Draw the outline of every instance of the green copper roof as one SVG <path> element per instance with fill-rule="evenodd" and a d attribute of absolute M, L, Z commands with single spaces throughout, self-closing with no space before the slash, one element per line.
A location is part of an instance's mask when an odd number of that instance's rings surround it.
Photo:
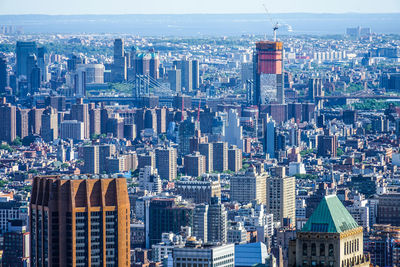
<path fill-rule="evenodd" d="M 302 232 L 318 232 L 339 233 L 359 227 L 357 223 L 343 205 L 336 195 L 331 195 L 323 198 L 307 222 L 302 229 Z"/>

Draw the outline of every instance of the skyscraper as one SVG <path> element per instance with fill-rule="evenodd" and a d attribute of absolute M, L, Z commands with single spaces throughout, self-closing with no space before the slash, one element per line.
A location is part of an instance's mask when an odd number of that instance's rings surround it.
<path fill-rule="evenodd" d="M 41 136 L 45 142 L 55 141 L 58 137 L 58 115 L 56 110 L 50 107 L 44 111 L 42 115 L 42 119 Z"/>
<path fill-rule="evenodd" d="M 208 211 L 209 205 L 207 204 L 197 204 L 194 210 L 193 217 L 193 236 L 195 236 L 197 240 L 202 240 L 204 244 L 208 242 Z"/>
<path fill-rule="evenodd" d="M 266 183 L 266 191 L 267 199 L 266 204 L 267 212 L 274 214 L 274 220 L 279 221 L 283 227 L 284 222 L 289 222 L 291 227 L 295 225 L 295 199 L 296 197 L 295 178 L 286 176 L 284 167 L 275 167 L 279 170 L 276 170 L 276 176 L 268 177 Z"/>
<path fill-rule="evenodd" d="M 179 125 L 179 129 L 178 142 L 179 146 L 178 147 L 178 152 L 181 157 L 190 153 L 190 139 L 195 133 L 196 126 L 194 121 L 193 118 L 188 118 Z"/>
<path fill-rule="evenodd" d="M 171 147 L 166 147 L 168 148 L 159 148 L 155 150 L 156 166 L 157 170 L 158 168 L 158 173 L 162 179 L 170 181 L 174 180 L 177 176 L 177 153 L 175 148 Z"/>
<path fill-rule="evenodd" d="M 199 146 L 199 152 L 206 157 L 206 172 L 209 173 L 213 172 L 213 144 L 211 143 L 200 143 Z"/>
<path fill-rule="evenodd" d="M 230 191 L 231 201 L 237 201 L 244 204 L 247 204 L 255 200 L 259 203 L 266 204 L 266 180 L 268 176 L 266 172 L 259 173 L 254 166 L 250 166 L 246 172 L 237 174 L 231 177 L 231 182 Z"/>
<path fill-rule="evenodd" d="M 228 168 L 228 144 L 225 142 L 216 142 L 214 143 L 213 144 L 213 170 L 219 172 L 223 172 L 227 170 Z"/>
<path fill-rule="evenodd" d="M 1 120 L 0 127 L 0 139 L 1 141 L 12 142 L 16 137 L 16 107 L 11 105 L 10 103 L 6 103 L 5 97 L 1 99 L 0 108 L 0 116 Z"/>
<path fill-rule="evenodd" d="M 264 140 L 264 153 L 269 155 L 270 158 L 275 158 L 276 142 L 276 135 L 275 122 L 268 114 L 265 120 Z"/>
<path fill-rule="evenodd" d="M 86 139 L 90 138 L 90 125 L 88 104 L 84 104 L 82 98 L 77 98 L 76 102 L 77 103 L 72 105 L 71 110 L 71 118 L 72 120 L 76 120 L 84 123 L 84 135 Z"/>
<path fill-rule="evenodd" d="M 99 146 L 95 146 L 91 145 L 93 146 L 84 146 L 83 149 L 83 155 L 84 165 L 83 169 L 84 173 L 93 174 L 98 174 L 100 173 L 99 160 Z"/>
<path fill-rule="evenodd" d="M 235 146 L 231 146 L 228 150 L 228 168 L 230 171 L 237 172 L 241 169 L 242 169 L 242 150 L 238 148 Z"/>
<path fill-rule="evenodd" d="M 130 206 L 127 189 L 126 178 L 99 178 L 83 176 L 45 176 L 34 178 L 30 205 L 31 249 L 31 266 L 74 266 L 78 267 L 89 266 L 130 266 Z"/>
<path fill-rule="evenodd" d="M 125 56 L 124 47 L 124 40 L 122 39 L 115 39 L 114 42 L 114 62 L 112 68 L 112 80 L 115 82 L 121 82 L 126 80 L 127 78 L 127 61 Z"/>
<path fill-rule="evenodd" d="M 5 88 L 7 87 L 8 81 L 7 64 L 7 60 L 5 56 L 2 56 L 0 53 L 0 94 L 6 93 L 5 92 Z"/>
<path fill-rule="evenodd" d="M 325 129 L 323 135 L 319 135 L 317 139 L 318 140 L 317 145 L 318 143 L 317 152 L 317 156 L 322 157 L 331 157 L 335 158 L 337 155 L 337 151 L 338 143 L 337 136 L 330 133 L 329 129 Z"/>
<path fill-rule="evenodd" d="M 253 55 L 254 69 L 254 79 L 255 83 L 254 94 L 254 105 L 264 105 L 272 103 L 284 104 L 283 70 L 282 52 L 283 43 L 281 42 L 261 41 L 256 43 L 256 50 Z"/>
<path fill-rule="evenodd" d="M 192 63 L 192 85 L 193 89 L 197 89 L 200 87 L 200 83 L 199 66 L 199 61 L 197 60 L 193 60 Z"/>
<path fill-rule="evenodd" d="M 200 176 L 206 172 L 206 159 L 204 155 L 202 155 L 198 152 L 194 152 L 194 153 L 186 155 L 185 156 L 184 160 L 185 170 L 186 175 L 196 177 Z"/>
<path fill-rule="evenodd" d="M 208 231 L 207 238 L 208 242 L 225 243 L 227 242 L 227 212 L 223 204 L 221 204 L 221 199 L 218 197 L 213 197 L 209 206 L 208 211 L 207 221 Z"/>
<path fill-rule="evenodd" d="M 27 79 L 30 74 L 28 68 L 28 57 L 32 54 L 38 53 L 37 52 L 37 47 L 35 42 L 34 42 L 17 41 L 16 48 L 16 54 L 17 74 L 19 76 L 24 75 Z"/>

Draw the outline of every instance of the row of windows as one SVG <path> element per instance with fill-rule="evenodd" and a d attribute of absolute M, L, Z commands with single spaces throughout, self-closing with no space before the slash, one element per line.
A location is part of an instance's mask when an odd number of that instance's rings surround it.
<path fill-rule="evenodd" d="M 347 255 L 352 253 L 355 252 L 359 251 L 359 239 L 354 240 L 345 242 L 344 250 L 344 254 Z"/>
<path fill-rule="evenodd" d="M 319 247 L 319 256 L 326 256 L 326 247 L 325 244 L 321 243 Z M 311 246 L 311 256 L 317 256 L 317 247 L 315 243 L 312 243 Z M 328 253 L 327 255 L 330 257 L 334 256 L 334 249 L 333 244 L 329 244 L 328 249 Z M 308 247 L 307 243 L 303 243 L 303 253 L 302 251 L 303 256 L 309 256 Z"/>

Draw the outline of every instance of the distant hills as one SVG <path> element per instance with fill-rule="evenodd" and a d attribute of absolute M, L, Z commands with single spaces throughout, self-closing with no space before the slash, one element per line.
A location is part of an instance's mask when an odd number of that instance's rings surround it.
<path fill-rule="evenodd" d="M 270 21 L 265 14 L 196 14 L 174 15 L 143 15 L 134 14 L 130 15 L 0 15 L 0 25 L 11 25 L 23 27 L 25 33 L 112 33 L 119 34 L 123 33 L 147 36 L 191 36 L 208 35 L 219 36 L 223 35 L 232 36 L 239 36 L 245 34 L 271 34 L 272 28 Z M 378 33 L 391 33 L 400 34 L 400 13 L 382 14 L 365 14 L 355 13 L 333 14 L 284 13 L 271 15 L 276 20 L 290 25 L 294 30 L 289 33 L 284 27 L 280 30 L 280 34 L 290 34 L 297 35 L 301 34 L 324 35 L 344 34 L 346 27 L 371 27 L 372 31 Z"/>

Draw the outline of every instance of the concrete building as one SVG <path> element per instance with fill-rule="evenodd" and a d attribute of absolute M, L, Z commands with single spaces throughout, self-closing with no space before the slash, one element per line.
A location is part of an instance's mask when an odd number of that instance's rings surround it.
<path fill-rule="evenodd" d="M 266 181 L 268 176 L 266 172 L 259 173 L 254 166 L 250 166 L 246 172 L 239 173 L 231 177 L 231 181 L 230 190 L 231 201 L 237 201 L 241 203 L 246 204 L 256 200 L 257 202 L 265 204 L 266 202 Z"/>
<path fill-rule="evenodd" d="M 242 169 L 242 150 L 238 148 L 235 146 L 231 146 L 228 150 L 228 170 L 235 172 L 235 173 Z"/>
<path fill-rule="evenodd" d="M 208 213 L 209 205 L 207 204 L 199 204 L 195 206 L 195 207 L 193 215 L 193 236 L 198 240 L 204 242 L 202 243 L 207 243 L 208 241 Z"/>
<path fill-rule="evenodd" d="M 192 201 L 195 203 L 211 203 L 211 197 L 221 197 L 221 185 L 219 181 L 215 181 L 204 178 L 201 180 L 191 180 L 183 178 L 175 183 L 176 193 L 184 198 Z"/>
<path fill-rule="evenodd" d="M 129 218 L 130 208 L 126 180 L 121 178 L 104 178 L 81 176 L 47 176 L 34 178 L 30 206 L 31 246 L 30 245 L 31 262 L 32 266 L 90 266 L 102 264 L 116 266 L 130 266 L 130 223 Z"/>
<path fill-rule="evenodd" d="M 61 139 L 71 139 L 75 141 L 79 141 L 84 140 L 84 123 L 76 120 L 66 120 L 60 123 L 60 135 Z"/>
<path fill-rule="evenodd" d="M 160 175 L 161 179 L 171 181 L 177 178 L 177 152 L 175 148 L 171 147 L 166 147 L 168 148 L 157 148 L 155 151 L 155 155 L 156 167 L 158 170 L 158 174 Z"/>
<path fill-rule="evenodd" d="M 297 232 L 296 239 L 291 241 L 289 249 L 289 266 L 316 266 L 321 263 L 328 266 L 338 267 L 345 266 L 370 266 L 369 256 L 364 254 L 363 245 L 363 228 L 357 224 L 338 198 L 334 195 L 324 197 L 307 222 L 301 230 Z"/>
<path fill-rule="evenodd" d="M 10 103 L 6 103 L 6 102 L 5 98 L 1 98 L 0 101 L 0 116 L 1 120 L 0 127 L 0 141 L 5 141 L 9 143 L 10 143 L 15 140 L 16 136 L 16 107 L 11 105 Z"/>
<path fill-rule="evenodd" d="M 150 166 L 145 166 L 144 168 L 140 169 L 139 176 L 139 186 L 140 190 L 145 190 L 151 192 L 157 193 L 161 193 L 162 189 L 162 183 L 159 174 L 157 173 L 157 169 L 154 169 Z"/>
<path fill-rule="evenodd" d="M 226 171 L 228 168 L 228 144 L 225 142 L 217 142 L 213 143 L 213 171 L 222 172 Z"/>
<path fill-rule="evenodd" d="M 266 183 L 267 193 L 267 202 L 266 200 L 267 213 L 272 213 L 276 221 L 280 222 L 283 227 L 285 225 L 294 227 L 295 225 L 296 214 L 295 207 L 296 190 L 295 185 L 295 178 L 286 176 L 284 167 L 275 167 L 279 169 L 277 170 L 275 176 L 268 177 Z M 289 219 L 289 221 L 284 221 Z"/>
<path fill-rule="evenodd" d="M 198 177 L 205 173 L 206 173 L 206 157 L 198 152 L 193 153 L 185 156 L 184 158 L 185 174 L 194 177 Z"/>
<path fill-rule="evenodd" d="M 209 206 L 208 210 L 207 223 L 208 229 L 207 238 L 207 242 L 216 243 L 220 243 L 222 244 L 227 243 L 227 212 L 223 204 L 221 204 L 221 199 L 218 197 L 213 197 Z"/>
<path fill-rule="evenodd" d="M 199 146 L 199 150 L 200 154 L 205 156 L 206 158 L 206 172 L 209 173 L 213 172 L 213 144 L 211 143 L 200 143 Z"/>

